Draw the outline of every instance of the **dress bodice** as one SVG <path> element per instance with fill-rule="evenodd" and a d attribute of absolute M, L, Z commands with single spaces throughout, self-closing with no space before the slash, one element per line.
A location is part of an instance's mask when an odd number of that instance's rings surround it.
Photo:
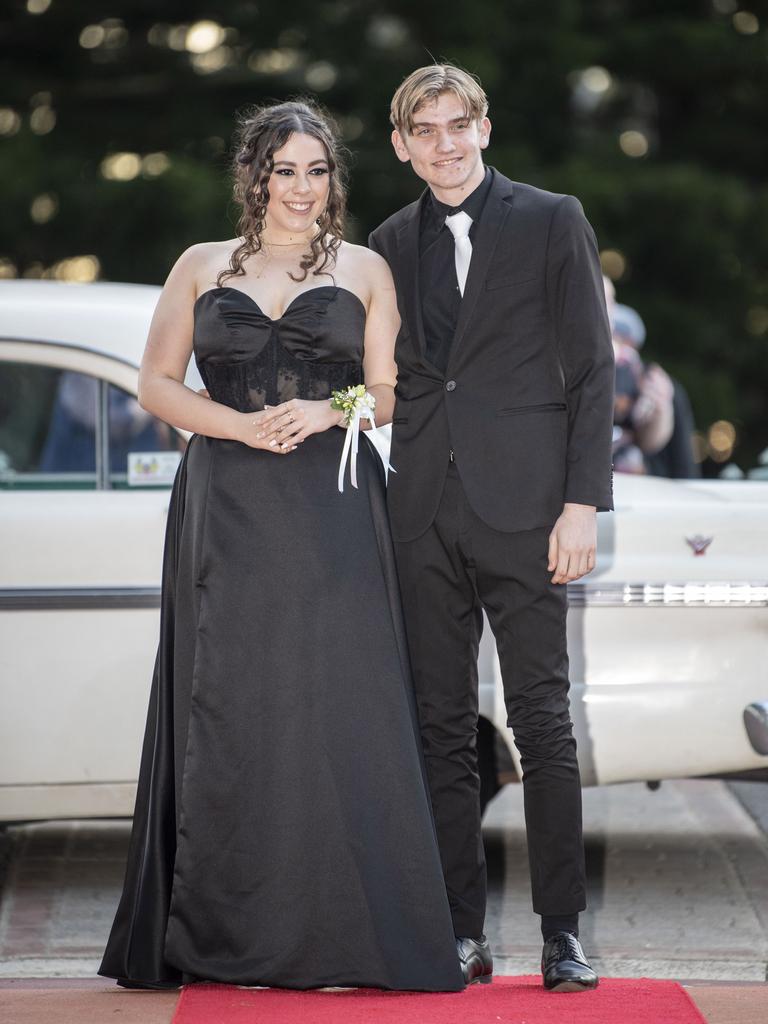
<path fill-rule="evenodd" d="M 332 284 L 307 289 L 294 298 L 280 318 L 274 320 L 265 314 L 254 300 L 241 289 L 226 286 L 209 289 L 198 296 L 194 306 L 193 348 L 201 376 L 212 399 L 244 412 L 256 411 L 294 398 L 328 400 L 333 390 L 362 382 L 363 343 L 366 313 L 363 303 L 352 291 Z"/>

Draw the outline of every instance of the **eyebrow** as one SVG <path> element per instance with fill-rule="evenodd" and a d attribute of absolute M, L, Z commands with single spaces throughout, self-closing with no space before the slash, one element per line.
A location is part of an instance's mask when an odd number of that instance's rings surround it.
<path fill-rule="evenodd" d="M 282 160 L 275 162 L 274 166 L 283 165 L 291 167 L 295 167 L 297 166 L 295 162 Z M 309 167 L 319 164 L 327 164 L 329 162 L 325 159 L 316 159 L 318 160 L 311 161 L 308 165 Z"/>
<path fill-rule="evenodd" d="M 432 122 L 419 121 L 413 120 L 414 127 L 432 127 L 437 126 Z M 447 123 L 452 124 L 470 119 L 470 114 L 465 114 L 463 115 L 452 119 Z"/>

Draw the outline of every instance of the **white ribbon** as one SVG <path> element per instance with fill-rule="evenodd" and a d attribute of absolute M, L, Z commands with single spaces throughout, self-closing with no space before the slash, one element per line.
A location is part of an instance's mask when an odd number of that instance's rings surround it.
<path fill-rule="evenodd" d="M 348 425 L 339 468 L 338 479 L 338 490 L 343 493 L 346 465 L 351 453 L 350 468 L 351 483 L 356 488 L 358 487 L 356 466 L 360 431 L 360 420 L 364 418 L 369 420 L 371 433 L 379 437 L 374 417 L 373 406 L 370 401 L 371 396 L 367 393 L 363 397 L 358 399 L 351 419 Z M 386 471 L 396 472 L 387 459 L 385 466 Z"/>

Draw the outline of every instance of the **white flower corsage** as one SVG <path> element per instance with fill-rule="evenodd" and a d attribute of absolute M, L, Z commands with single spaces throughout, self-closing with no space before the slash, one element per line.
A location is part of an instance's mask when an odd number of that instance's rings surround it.
<path fill-rule="evenodd" d="M 377 430 L 374 413 L 376 401 L 374 396 L 366 390 L 365 385 L 361 384 L 332 392 L 330 403 L 333 409 L 344 413 L 344 423 L 346 427 L 346 435 L 340 463 L 338 478 L 338 490 L 343 493 L 346 464 L 351 452 L 350 471 L 352 486 L 358 488 L 356 467 L 361 418 L 370 421 L 372 434 L 376 434 Z M 385 469 L 395 472 L 388 463 Z"/>

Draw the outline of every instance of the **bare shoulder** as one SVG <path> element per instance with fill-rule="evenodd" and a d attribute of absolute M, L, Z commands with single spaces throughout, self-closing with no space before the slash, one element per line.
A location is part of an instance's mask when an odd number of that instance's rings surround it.
<path fill-rule="evenodd" d="M 338 264 L 339 270 L 360 282 L 361 286 L 372 292 L 383 287 L 392 288 L 393 284 L 391 272 L 386 261 L 382 256 L 365 246 L 342 241 L 338 256 Z"/>
<path fill-rule="evenodd" d="M 229 266 L 230 257 L 242 240 L 238 238 L 216 241 L 210 241 L 198 243 L 192 246 L 182 254 L 182 258 L 186 258 L 194 275 L 196 289 L 198 293 L 215 285 L 218 274 Z"/>

